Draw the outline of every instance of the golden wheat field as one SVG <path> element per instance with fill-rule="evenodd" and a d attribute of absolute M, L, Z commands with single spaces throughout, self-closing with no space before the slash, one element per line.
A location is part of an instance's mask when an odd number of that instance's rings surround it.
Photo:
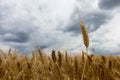
<path fill-rule="evenodd" d="M 89 55 L 85 52 L 83 50 L 82 55 L 79 55 L 69 56 L 67 52 L 66 53 L 62 53 L 59 51 L 55 52 L 57 51 L 52 50 L 51 55 L 52 56 L 48 56 L 44 54 L 43 54 L 40 48 L 38 48 L 38 50 L 35 54 L 35 51 L 32 51 L 32 57 L 28 57 L 27 55 L 20 55 L 18 57 L 18 53 L 16 51 L 12 53 L 10 49 L 8 53 L 4 53 L 1 49 L 0 56 L 0 80 L 119 80 L 120 78 L 120 57 L 118 56 L 110 56 L 100 55 L 98 56 L 94 54 Z M 84 66 L 84 65 L 86 61 L 86 66 Z"/>

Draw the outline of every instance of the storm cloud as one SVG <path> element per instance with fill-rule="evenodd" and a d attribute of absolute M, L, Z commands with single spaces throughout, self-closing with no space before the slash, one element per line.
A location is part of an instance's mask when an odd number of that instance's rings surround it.
<path fill-rule="evenodd" d="M 105 12 L 103 12 L 97 11 L 99 12 L 95 11 L 94 12 L 90 12 L 86 14 L 82 17 L 84 19 L 82 19 L 85 24 L 87 28 L 88 32 L 93 32 L 97 30 L 100 26 L 106 23 L 111 19 L 112 15 L 112 14 L 107 15 L 109 14 Z M 71 16 L 70 21 L 69 20 L 68 25 L 64 26 L 66 27 L 60 30 L 64 30 L 62 31 L 66 33 L 68 32 L 73 34 L 73 36 L 78 36 L 80 33 L 80 25 L 79 27 L 80 23 L 80 19 L 79 12 L 75 11 Z"/>
<path fill-rule="evenodd" d="M 10 34 L 6 35 L 5 36 L 3 39 L 3 41 L 12 42 L 18 42 L 19 43 L 28 42 L 30 38 L 30 35 L 27 33 L 21 32 L 17 32 L 19 33 L 12 34 L 8 35 Z"/>
<path fill-rule="evenodd" d="M 2 23 L 1 24 L 0 27 L 0 34 L 3 41 L 4 41 L 10 42 L 8 41 L 12 42 L 18 42 L 19 43 L 23 42 L 27 42 L 31 39 L 30 38 L 31 35 L 34 31 L 33 27 L 36 27 L 30 22 L 32 21 L 22 20 L 18 18 L 19 20 L 20 21 L 16 20 L 13 22 L 12 23 L 8 20 L 9 21 L 5 24 L 6 23 Z M 4 22 L 4 18 L 3 20 L 0 21 L 2 22 L 3 21 Z M 9 23 L 11 24 L 6 24 Z"/>
<path fill-rule="evenodd" d="M 102 9 L 109 10 L 114 9 L 118 7 L 120 7 L 120 0 L 113 0 L 115 1 L 111 0 L 99 0 L 99 7 Z"/>

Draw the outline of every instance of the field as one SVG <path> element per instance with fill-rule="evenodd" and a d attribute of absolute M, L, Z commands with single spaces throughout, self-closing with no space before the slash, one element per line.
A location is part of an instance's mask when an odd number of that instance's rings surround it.
<path fill-rule="evenodd" d="M 108 55 L 104 56 L 100 55 L 98 56 L 94 54 L 89 55 L 85 52 L 82 52 L 82 55 L 79 55 L 69 56 L 67 52 L 65 53 L 61 53 L 59 50 L 57 53 L 53 50 L 51 54 L 51 56 L 46 56 L 48 55 L 43 54 L 40 48 L 37 49 L 39 50 L 35 53 L 36 52 L 32 51 L 32 57 L 27 57 L 27 55 L 20 55 L 18 57 L 18 53 L 16 51 L 12 53 L 11 54 L 11 50 L 9 50 L 8 54 L 7 54 L 2 51 L 1 50 L 0 57 L 0 80 L 119 80 L 120 78 L 120 56 L 112 56 Z M 86 67 L 85 65 L 86 62 Z"/>

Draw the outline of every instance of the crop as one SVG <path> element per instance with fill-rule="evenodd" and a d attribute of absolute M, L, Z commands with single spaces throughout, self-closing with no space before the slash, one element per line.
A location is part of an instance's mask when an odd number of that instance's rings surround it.
<path fill-rule="evenodd" d="M 42 51 L 41 52 L 39 47 L 37 52 L 33 51 L 32 52 L 32 57 L 28 57 L 27 55 L 18 55 L 18 53 L 16 51 L 12 53 L 10 51 L 7 53 L 6 53 L 1 50 L 0 55 L 0 80 L 82 80 L 80 79 L 87 80 L 119 80 L 120 76 L 120 57 L 118 56 L 103 55 L 87 54 L 84 51 L 81 53 L 85 55 L 77 55 L 71 56 L 66 52 L 67 53 L 62 53 L 59 51 L 54 51 L 54 49 L 51 53 L 51 56 L 49 56 L 45 55 Z M 86 61 L 85 71 L 83 76 L 82 77 L 84 65 L 85 61 Z"/>

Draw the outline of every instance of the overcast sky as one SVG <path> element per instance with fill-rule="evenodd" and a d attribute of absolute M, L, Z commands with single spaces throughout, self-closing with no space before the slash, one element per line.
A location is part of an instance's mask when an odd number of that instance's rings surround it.
<path fill-rule="evenodd" d="M 120 0 L 68 0 L 51 0 L 53 1 L 47 0 L 0 0 L 0 48 L 4 50 L 8 50 L 10 48 L 16 49 L 22 53 L 26 53 L 30 51 L 36 47 L 36 46 L 40 46 L 41 47 L 43 51 L 48 52 L 52 50 L 52 49 L 65 51 L 66 50 L 70 52 L 71 53 L 77 53 L 81 51 L 83 49 L 85 49 L 82 39 L 82 37 L 79 25 L 80 21 L 80 14 L 82 17 L 84 22 L 89 33 L 90 39 L 90 45 L 89 50 L 91 51 L 92 48 L 94 48 L 98 54 L 102 53 L 106 53 L 115 54 L 120 53 Z"/>

